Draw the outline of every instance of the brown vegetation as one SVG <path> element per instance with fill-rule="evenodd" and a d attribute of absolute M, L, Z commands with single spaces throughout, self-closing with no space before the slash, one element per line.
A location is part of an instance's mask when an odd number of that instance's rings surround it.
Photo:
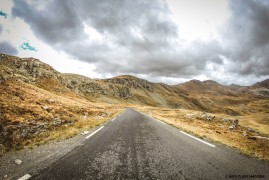
<path fill-rule="evenodd" d="M 22 58 L 0 54 L 0 154 L 13 149 L 19 149 L 25 146 L 31 146 L 44 143 L 48 141 L 71 137 L 84 130 L 90 129 L 103 123 L 122 111 L 126 107 L 136 107 L 140 110 L 168 123 L 200 136 L 208 138 L 239 149 L 246 154 L 252 154 L 263 159 L 268 159 L 268 142 L 267 138 L 269 134 L 269 94 L 268 79 L 249 87 L 244 87 L 236 85 L 225 86 L 213 81 L 202 81 L 194 80 L 182 84 L 171 86 L 161 83 L 154 83 L 128 75 L 120 76 L 108 79 L 97 80 L 74 74 L 65 74 L 58 72 L 48 65 L 34 58 Z M 238 119 L 240 124 L 235 124 L 235 129 L 228 129 L 232 124 L 224 119 Z M 210 121 L 200 118 L 206 114 L 216 118 Z M 254 129 L 251 132 L 248 128 Z"/>
<path fill-rule="evenodd" d="M 260 114 L 256 116 L 253 113 L 252 118 L 260 117 L 262 119 L 266 118 L 266 123 L 262 121 L 253 121 L 256 123 L 254 125 L 248 122 L 252 122 L 249 116 L 236 117 L 225 114 L 207 113 L 199 111 L 189 110 L 169 109 L 149 107 L 139 107 L 138 110 L 167 123 L 183 130 L 190 133 L 205 139 L 226 145 L 240 150 L 244 154 L 254 156 L 265 160 L 269 160 L 269 143 L 268 118 L 267 120 L 268 114 Z"/>

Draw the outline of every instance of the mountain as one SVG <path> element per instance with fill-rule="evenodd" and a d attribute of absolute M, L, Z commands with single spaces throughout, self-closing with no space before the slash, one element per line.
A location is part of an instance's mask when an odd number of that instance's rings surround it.
<path fill-rule="evenodd" d="M 236 85 L 230 86 L 225 86 L 211 80 L 203 81 L 194 80 L 177 85 L 167 85 L 163 83 L 153 83 L 143 79 L 128 75 L 124 75 L 106 79 L 92 79 L 81 75 L 73 74 L 60 73 L 50 66 L 35 58 L 21 58 L 0 53 L 0 153 L 2 145 L 7 149 L 18 148 L 25 144 L 30 143 L 30 139 L 37 138 L 41 138 L 50 132 L 55 131 L 55 137 L 57 135 L 56 130 L 60 128 L 62 133 L 69 126 L 73 128 L 75 126 L 82 128 L 92 127 L 103 122 L 98 119 L 109 119 L 123 108 L 130 106 L 149 106 L 174 109 L 185 109 L 202 111 L 214 113 L 221 113 L 234 116 L 245 115 L 256 113 L 269 113 L 268 80 L 261 82 L 249 87 L 241 87 Z M 78 133 L 78 129 L 70 132 Z"/>
<path fill-rule="evenodd" d="M 268 99 L 269 95 L 269 79 L 265 80 L 261 82 L 258 82 L 249 87 L 250 91 L 254 93 L 256 96 L 263 97 L 267 97 Z"/>
<path fill-rule="evenodd" d="M 248 89 L 244 88 L 225 86 L 211 80 L 203 81 L 193 80 L 177 85 L 170 86 L 162 83 L 153 83 L 143 79 L 128 75 L 117 76 L 113 78 L 97 80 L 86 77 L 81 75 L 60 73 L 48 65 L 34 58 L 22 58 L 1 54 L 0 64 L 1 68 L 0 81 L 8 81 L 13 80 L 34 85 L 57 94 L 72 94 L 88 100 L 91 102 L 99 102 L 116 104 L 121 103 L 156 106 L 157 107 L 178 108 L 198 110 L 202 110 L 210 112 L 222 112 L 226 113 L 233 110 L 233 105 L 244 104 L 250 101 L 257 96 L 256 89 L 268 85 L 268 80 L 255 84 Z M 234 112 L 231 114 L 241 114 Z"/>
<path fill-rule="evenodd" d="M 266 80 L 259 82 L 256 83 L 251 86 L 251 88 L 269 88 L 269 79 L 266 79 Z"/>

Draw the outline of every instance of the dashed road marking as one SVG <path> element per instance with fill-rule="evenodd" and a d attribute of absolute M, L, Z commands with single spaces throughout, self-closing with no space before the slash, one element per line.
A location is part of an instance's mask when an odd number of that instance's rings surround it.
<path fill-rule="evenodd" d="M 25 175 L 19 178 L 18 180 L 27 180 L 32 177 L 31 176 L 30 174 L 29 174 L 25 174 Z"/>
<path fill-rule="evenodd" d="M 189 134 L 182 131 L 179 131 L 182 133 L 188 136 L 201 142 L 209 146 L 214 147 L 216 146 L 212 144 L 202 140 Z"/>
<path fill-rule="evenodd" d="M 105 127 L 103 126 L 101 127 L 86 137 L 86 139 L 90 138 L 92 136 L 103 128 Z"/>

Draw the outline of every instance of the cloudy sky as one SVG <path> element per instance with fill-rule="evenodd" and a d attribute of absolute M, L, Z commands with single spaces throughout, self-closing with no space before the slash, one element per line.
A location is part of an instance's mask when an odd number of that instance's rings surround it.
<path fill-rule="evenodd" d="M 0 0 L 0 52 L 25 57 L 35 57 L 51 65 L 58 71 L 85 75 L 92 78 L 106 78 L 124 74 L 131 74 L 151 81 L 172 84 L 177 84 L 192 79 L 204 80 L 211 79 L 224 84 L 236 83 L 242 85 L 248 85 L 269 78 L 269 0 L 263 0 L 152 0 L 148 1 L 142 0 L 64 0 Z"/>

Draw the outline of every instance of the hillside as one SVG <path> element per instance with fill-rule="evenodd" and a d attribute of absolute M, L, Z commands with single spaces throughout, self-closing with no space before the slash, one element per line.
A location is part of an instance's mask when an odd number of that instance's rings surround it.
<path fill-rule="evenodd" d="M 125 75 L 103 80 L 95 80 L 84 76 L 73 74 L 65 74 L 58 72 L 48 65 L 34 58 L 22 58 L 1 54 L 1 63 L 0 61 L 1 71 L 0 80 L 3 82 L 13 81 L 27 83 L 60 95 L 67 94 L 89 100 L 91 102 L 100 102 L 114 104 L 122 103 L 127 104 L 147 105 L 151 106 L 169 108 L 176 108 L 197 110 L 201 110 L 209 112 L 220 112 L 232 115 L 248 114 L 254 112 L 252 104 L 257 101 L 268 100 L 268 80 L 258 83 L 249 87 L 241 87 L 236 85 L 230 86 L 225 86 L 213 81 L 208 80 L 202 82 L 197 80 L 193 80 L 177 85 L 171 86 L 161 83 L 153 83 L 133 76 Z M 261 106 L 262 110 L 267 107 Z M 260 109 L 255 110 L 260 112 Z"/>
<path fill-rule="evenodd" d="M 156 108 L 168 109 L 175 112 L 188 110 L 193 111 L 219 114 L 241 119 L 240 124 L 247 127 L 252 127 L 266 134 L 269 124 L 268 115 L 269 111 L 268 80 L 261 82 L 249 87 L 244 87 L 236 85 L 225 86 L 211 80 L 203 81 L 194 80 L 177 85 L 168 85 L 161 83 L 153 83 L 143 79 L 128 75 L 124 75 L 107 79 L 96 80 L 81 75 L 60 73 L 50 66 L 37 59 L 31 58 L 21 58 L 0 53 L 0 153 L 16 148 L 19 149 L 26 145 L 44 143 L 50 140 L 69 137 L 79 133 L 82 131 L 100 124 L 119 114 L 126 107 L 138 107 L 149 106 Z"/>

